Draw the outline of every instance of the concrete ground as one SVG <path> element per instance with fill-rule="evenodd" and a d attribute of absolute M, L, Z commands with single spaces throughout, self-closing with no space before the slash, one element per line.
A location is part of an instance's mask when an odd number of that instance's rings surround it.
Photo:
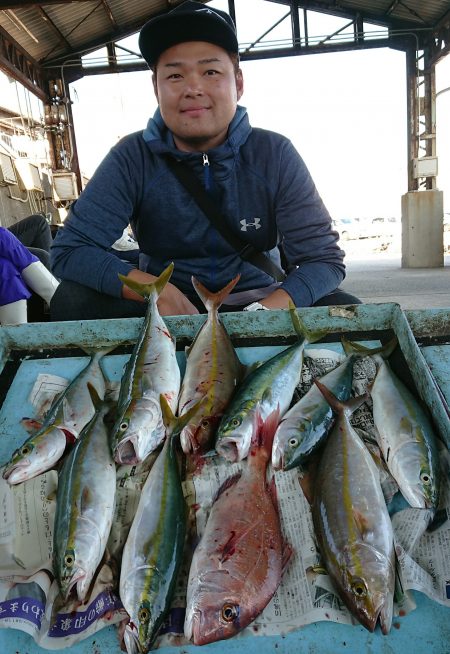
<path fill-rule="evenodd" d="M 341 246 L 346 252 L 347 277 L 340 287 L 360 298 L 365 303 L 397 302 L 404 309 L 450 308 L 450 232 L 444 232 L 444 266 L 439 268 L 401 268 L 401 257 L 400 237 L 385 239 L 376 238 L 341 241 Z"/>

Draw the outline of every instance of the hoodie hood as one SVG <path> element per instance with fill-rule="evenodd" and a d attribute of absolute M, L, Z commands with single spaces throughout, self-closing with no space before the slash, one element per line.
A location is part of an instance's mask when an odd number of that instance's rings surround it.
<path fill-rule="evenodd" d="M 147 126 L 143 132 L 143 138 L 152 153 L 157 154 L 171 154 L 177 159 L 187 161 L 198 158 L 199 152 L 184 152 L 177 149 L 174 143 L 172 132 L 166 126 L 162 118 L 159 108 L 157 108 L 153 117 L 149 119 Z M 226 141 L 219 146 L 207 151 L 213 161 L 215 162 L 236 157 L 240 148 L 247 140 L 252 130 L 249 121 L 246 108 L 238 104 L 236 112 L 230 124 Z"/>

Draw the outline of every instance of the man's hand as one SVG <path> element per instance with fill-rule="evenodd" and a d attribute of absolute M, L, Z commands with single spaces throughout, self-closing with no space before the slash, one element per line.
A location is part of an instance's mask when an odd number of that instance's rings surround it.
<path fill-rule="evenodd" d="M 157 303 L 159 312 L 161 316 L 176 315 L 193 315 L 199 313 L 197 309 L 179 289 L 172 284 L 168 283 L 159 297 Z M 140 283 L 146 284 L 153 283 L 158 277 L 133 268 L 127 276 L 128 277 Z M 123 299 L 129 299 L 137 301 L 144 302 L 144 298 L 123 284 L 122 293 Z"/>
<path fill-rule="evenodd" d="M 258 302 L 269 309 L 289 309 L 289 302 L 292 302 L 292 298 L 287 292 L 282 289 L 277 289 L 270 294 Z"/>

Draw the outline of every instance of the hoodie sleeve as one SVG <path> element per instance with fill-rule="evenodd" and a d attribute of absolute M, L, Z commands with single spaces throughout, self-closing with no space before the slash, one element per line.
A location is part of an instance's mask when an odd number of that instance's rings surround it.
<path fill-rule="evenodd" d="M 335 290 L 345 277 L 344 253 L 338 245 L 339 234 L 332 229 L 331 218 L 315 186 L 311 176 L 304 162 L 290 141 L 286 140 L 284 146 L 281 150 L 279 166 L 279 180 L 275 203 L 277 226 L 282 239 L 283 250 L 291 271 L 281 286 L 292 298 L 296 306 L 310 306 L 325 295 Z"/>
<path fill-rule="evenodd" d="M 139 199 L 139 184 L 142 177 L 142 165 L 139 171 L 139 162 L 141 158 L 138 147 L 132 143 L 137 139 L 131 139 L 122 141 L 113 148 L 102 162 L 76 202 L 71 206 L 69 214 L 54 240 L 51 250 L 52 271 L 58 278 L 74 281 L 104 293 L 117 297 L 121 297 L 122 285 L 117 274 L 127 275 L 132 268 L 130 264 L 123 261 L 111 249 L 114 242 L 120 238 L 135 212 Z"/>

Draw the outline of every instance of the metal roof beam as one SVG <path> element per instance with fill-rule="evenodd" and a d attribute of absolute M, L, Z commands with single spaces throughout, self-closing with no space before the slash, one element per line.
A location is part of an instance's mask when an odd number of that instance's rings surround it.
<path fill-rule="evenodd" d="M 102 0 L 102 4 L 110 22 L 115 30 L 117 30 L 119 26 L 118 25 L 115 19 L 107 0 Z"/>
<path fill-rule="evenodd" d="M 70 49 L 72 47 L 69 42 L 61 32 L 50 17 L 46 12 L 41 6 L 36 5 L 35 7 L 44 21 L 48 24 L 57 37 L 64 45 Z"/>
<path fill-rule="evenodd" d="M 0 9 L 15 9 L 28 7 L 33 6 L 40 4 L 48 5 L 51 4 L 57 4 L 61 5 L 64 4 L 68 4 L 78 2 L 90 2 L 93 0 L 42 0 L 42 2 L 33 2 L 25 0 L 26 1 L 18 2 L 19 1 L 14 2 L 6 0 L 0 0 Z"/>
<path fill-rule="evenodd" d="M 20 82 L 25 87 L 42 100 L 46 101 L 48 96 L 47 86 L 42 69 L 39 65 L 4 29 L 0 27 L 0 67 L 6 74 Z"/>

